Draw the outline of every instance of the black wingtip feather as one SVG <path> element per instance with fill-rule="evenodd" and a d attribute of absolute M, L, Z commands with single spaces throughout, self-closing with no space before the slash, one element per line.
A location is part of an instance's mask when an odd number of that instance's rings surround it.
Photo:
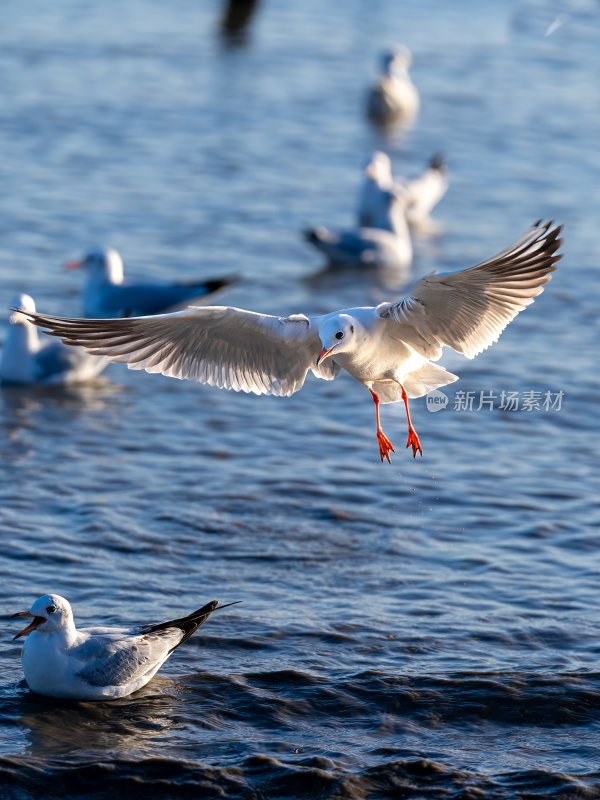
<path fill-rule="evenodd" d="M 445 160 L 442 154 L 436 153 L 431 159 L 429 165 L 430 169 L 435 169 L 444 172 L 446 171 L 447 167 Z"/>
<path fill-rule="evenodd" d="M 178 628 L 183 631 L 183 637 L 176 647 L 180 645 L 192 636 L 206 621 L 213 612 L 233 605 L 238 604 L 243 601 L 236 601 L 219 606 L 218 600 L 213 600 L 208 603 L 199 609 L 184 617 L 152 625 L 146 625 L 140 630 L 144 634 L 155 633 L 172 628 Z"/>
<path fill-rule="evenodd" d="M 189 287 L 197 287 L 205 290 L 207 294 L 213 293 L 230 286 L 239 281 L 239 275 L 232 274 L 234 275 L 225 276 L 221 278 L 199 280 L 179 281 L 177 285 Z"/>
<path fill-rule="evenodd" d="M 215 292 L 233 285 L 240 280 L 238 275 L 230 275 L 232 276 L 227 276 L 220 279 L 214 279 L 206 281 L 207 290 L 211 293 Z"/>
<path fill-rule="evenodd" d="M 302 234 L 306 241 L 310 243 L 314 244 L 320 241 L 320 238 L 316 229 L 311 228 L 303 230 Z"/>

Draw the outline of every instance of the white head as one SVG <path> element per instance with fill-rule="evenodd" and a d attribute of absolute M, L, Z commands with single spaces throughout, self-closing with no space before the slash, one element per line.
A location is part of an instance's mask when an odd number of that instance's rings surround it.
<path fill-rule="evenodd" d="M 319 328 L 319 336 L 322 345 L 322 349 L 317 359 L 317 367 L 325 359 L 331 356 L 335 357 L 336 355 L 344 352 L 348 352 L 354 349 L 358 333 L 358 328 L 357 321 L 349 315 L 344 313 L 340 313 L 333 316 L 329 316 L 323 320 Z"/>
<path fill-rule="evenodd" d="M 365 172 L 366 176 L 374 181 L 381 186 L 388 186 L 392 184 L 392 170 L 391 161 L 388 155 L 381 151 L 375 151 L 365 168 Z"/>
<path fill-rule="evenodd" d="M 26 294 L 17 294 L 10 304 L 10 308 L 19 309 L 32 313 L 36 312 L 35 302 L 31 296 Z M 9 318 L 10 323 L 13 325 L 29 325 L 31 324 L 26 316 L 18 311 L 13 311 Z"/>
<path fill-rule="evenodd" d="M 59 631 L 67 632 L 74 627 L 73 616 L 70 604 L 65 598 L 56 594 L 46 594 L 36 600 L 28 611 L 17 612 L 13 617 L 23 617 L 32 618 L 31 622 L 13 638 L 15 639 L 27 635 L 34 631 L 41 633 L 53 633 Z"/>
<path fill-rule="evenodd" d="M 124 278 L 124 272 L 123 263 L 120 255 L 116 250 L 108 248 L 109 249 L 98 249 L 90 251 L 83 259 L 69 262 L 64 266 L 68 269 L 85 269 L 88 279 L 91 278 L 99 279 L 114 284 L 119 284 L 123 282 Z"/>
<path fill-rule="evenodd" d="M 407 71 L 412 63 L 412 54 L 408 48 L 402 46 L 389 51 L 382 55 L 381 61 L 382 73 L 390 75 Z"/>

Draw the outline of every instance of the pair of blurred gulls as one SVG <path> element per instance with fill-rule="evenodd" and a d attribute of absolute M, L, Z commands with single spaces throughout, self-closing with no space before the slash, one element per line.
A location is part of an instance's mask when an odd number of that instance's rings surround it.
<path fill-rule="evenodd" d="M 348 230 L 334 231 L 324 227 L 305 230 L 305 239 L 326 256 L 330 266 L 336 268 L 371 268 L 392 276 L 404 275 L 413 260 L 413 249 L 411 233 L 428 234 L 437 232 L 438 227 L 429 215 L 449 189 L 446 165 L 440 155 L 434 156 L 422 174 L 413 180 L 394 179 L 389 155 L 377 150 L 366 165 L 358 201 L 357 227 Z"/>
<path fill-rule="evenodd" d="M 232 283 L 235 278 L 227 277 L 217 279 L 176 283 L 126 283 L 124 277 L 123 261 L 117 251 L 109 249 L 89 252 L 81 261 L 71 261 L 66 264 L 67 269 L 81 269 L 85 274 L 82 296 L 85 317 L 106 318 L 150 315 L 174 310 L 205 301 Z M 20 294 L 13 299 L 12 305 L 14 309 L 9 319 L 10 323 L 0 362 L 0 379 L 3 384 L 49 386 L 79 383 L 95 378 L 107 365 L 109 360 L 91 356 L 83 349 L 68 347 L 61 342 L 40 337 L 38 330 L 30 321 L 28 315 L 37 312 L 32 296 Z"/>

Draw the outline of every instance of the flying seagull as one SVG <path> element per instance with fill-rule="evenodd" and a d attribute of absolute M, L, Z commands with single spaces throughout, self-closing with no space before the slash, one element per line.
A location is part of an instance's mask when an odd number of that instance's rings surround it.
<path fill-rule="evenodd" d="M 56 594 L 46 594 L 36 600 L 29 610 L 18 612 L 12 616 L 31 618 L 30 623 L 13 638 L 26 637 L 22 652 L 22 664 L 27 685 L 36 693 L 53 697 L 80 700 L 105 700 L 125 697 L 146 685 L 175 649 L 194 634 L 214 611 L 236 603 L 219 606 L 215 599 L 186 617 L 157 624 L 142 625 L 131 628 L 101 627 L 76 629 L 71 606 L 66 599 Z"/>
<path fill-rule="evenodd" d="M 236 280 L 232 276 L 210 280 L 198 280 L 175 282 L 147 283 L 125 283 L 124 278 L 124 268 L 120 254 L 114 249 L 91 250 L 83 259 L 70 261 L 64 266 L 69 270 L 81 269 L 85 274 L 83 290 L 83 312 L 86 317 L 105 318 L 158 314 L 186 307 L 193 303 L 199 303 L 232 284 Z"/>
<path fill-rule="evenodd" d="M 115 320 L 86 320 L 26 313 L 30 320 L 70 344 L 84 346 L 92 353 L 128 364 L 129 368 L 194 380 L 222 388 L 257 394 L 289 396 L 301 388 L 309 370 L 324 380 L 333 380 L 342 368 L 370 390 L 376 409 L 376 431 L 381 462 L 395 450 L 380 426 L 379 403 L 404 402 L 408 424 L 408 447 L 422 455 L 421 444 L 411 421 L 408 401 L 458 379 L 436 363 L 446 345 L 471 359 L 491 345 L 514 318 L 542 292 L 560 257 L 560 227 L 538 221 L 515 243 L 491 259 L 463 271 L 430 275 L 418 281 L 407 298 L 373 307 L 349 308 L 313 318 L 300 314 L 280 318 L 228 306 L 192 308 L 171 314 Z"/>

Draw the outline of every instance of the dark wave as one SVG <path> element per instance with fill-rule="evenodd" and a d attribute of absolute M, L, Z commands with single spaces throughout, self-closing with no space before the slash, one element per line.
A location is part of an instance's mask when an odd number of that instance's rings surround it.
<path fill-rule="evenodd" d="M 297 798 L 309 800 L 376 800 L 386 798 L 427 798 L 445 800 L 482 800 L 486 798 L 520 800 L 551 798 L 555 800 L 592 800 L 600 795 L 600 773 L 578 775 L 534 770 L 487 776 L 471 771 L 454 769 L 442 763 L 420 758 L 392 761 L 357 771 L 343 770 L 324 758 L 309 758 L 294 764 L 263 756 L 254 756 L 233 767 L 211 767 L 198 762 L 155 758 L 136 761 L 123 759 L 107 762 L 79 764 L 63 763 L 34 767 L 20 759 L 0 758 L 0 794 L 6 800 L 24 800 L 31 797 L 84 799 L 147 797 L 229 800 L 255 800 Z"/>

